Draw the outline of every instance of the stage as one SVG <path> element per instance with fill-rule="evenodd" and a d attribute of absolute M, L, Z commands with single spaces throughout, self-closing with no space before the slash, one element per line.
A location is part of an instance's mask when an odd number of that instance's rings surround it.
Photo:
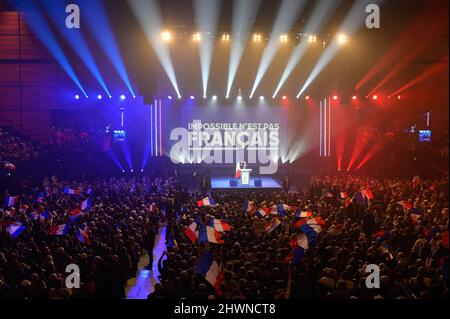
<path fill-rule="evenodd" d="M 237 185 L 238 186 L 230 186 L 230 177 L 211 177 L 211 189 L 242 189 L 265 190 L 281 190 L 282 186 L 276 180 L 271 177 L 267 176 L 261 177 L 250 177 L 250 185 L 242 185 L 239 179 Z M 262 183 L 261 186 L 255 186 L 255 180 L 261 180 Z"/>

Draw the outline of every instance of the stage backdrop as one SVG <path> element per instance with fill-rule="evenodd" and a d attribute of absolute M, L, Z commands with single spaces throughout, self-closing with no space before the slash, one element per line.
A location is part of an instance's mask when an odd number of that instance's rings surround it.
<path fill-rule="evenodd" d="M 207 164 L 212 166 L 231 167 L 235 165 L 237 161 L 247 161 L 249 167 L 253 169 L 254 174 L 276 174 L 278 163 L 288 161 L 289 145 L 293 138 L 290 133 L 288 121 L 289 113 L 289 106 L 268 106 L 264 104 L 248 106 L 238 104 L 231 106 L 220 106 L 215 103 L 203 106 L 194 105 L 194 101 L 183 103 L 173 103 L 169 101 L 163 102 L 162 115 L 162 143 L 164 151 L 175 163 L 196 164 Z"/>

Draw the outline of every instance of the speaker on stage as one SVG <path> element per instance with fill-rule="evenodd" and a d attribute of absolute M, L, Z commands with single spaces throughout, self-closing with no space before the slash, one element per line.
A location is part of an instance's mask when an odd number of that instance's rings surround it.
<path fill-rule="evenodd" d="M 255 187 L 262 187 L 262 180 L 260 179 L 255 179 L 254 182 Z"/>
<path fill-rule="evenodd" d="M 229 183 L 230 187 L 236 187 L 238 186 L 238 182 L 237 179 L 230 179 Z"/>

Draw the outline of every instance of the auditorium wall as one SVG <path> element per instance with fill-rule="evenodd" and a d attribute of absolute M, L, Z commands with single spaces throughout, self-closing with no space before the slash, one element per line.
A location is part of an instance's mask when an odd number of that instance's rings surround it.
<path fill-rule="evenodd" d="M 51 109 L 56 107 L 58 103 L 58 83 L 61 71 L 48 53 L 29 31 L 18 12 L 0 12 L 0 126 L 6 126 L 29 137 L 34 141 L 44 144 L 48 144 L 50 140 L 50 117 Z"/>

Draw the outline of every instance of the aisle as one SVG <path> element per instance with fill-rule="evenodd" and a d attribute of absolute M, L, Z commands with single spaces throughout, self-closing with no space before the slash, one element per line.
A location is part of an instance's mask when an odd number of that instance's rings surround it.
<path fill-rule="evenodd" d="M 158 275 L 159 277 L 159 273 L 157 265 L 159 259 L 163 253 L 166 249 L 165 243 L 166 227 L 165 225 L 160 228 L 155 240 L 155 247 L 153 253 L 154 257 L 153 264 L 153 271 L 146 270 L 144 267 L 148 264 L 148 257 L 147 253 L 141 256 L 138 265 L 137 277 L 128 280 L 126 287 L 126 294 L 128 299 L 146 299 L 149 294 L 154 291 L 154 285 L 159 282 Z"/>

